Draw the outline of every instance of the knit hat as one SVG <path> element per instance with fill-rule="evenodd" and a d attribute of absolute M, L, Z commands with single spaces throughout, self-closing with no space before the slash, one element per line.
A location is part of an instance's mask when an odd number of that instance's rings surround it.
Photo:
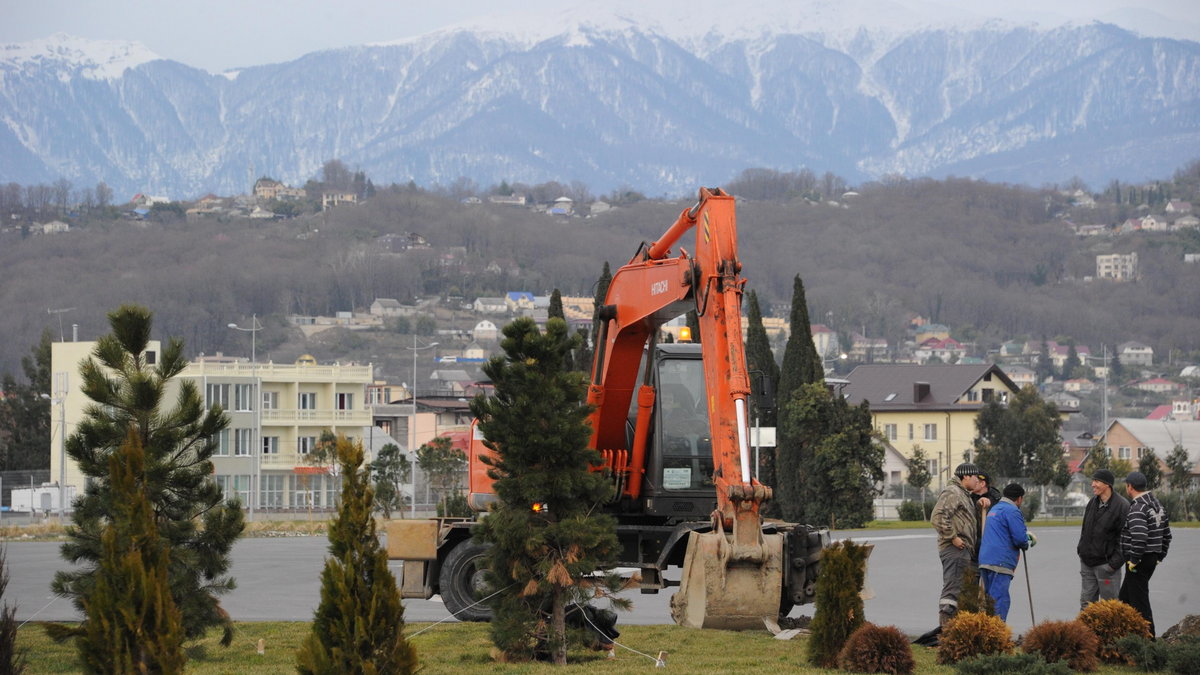
<path fill-rule="evenodd" d="M 1107 469 L 1099 469 L 1093 473 L 1092 479 L 1105 483 L 1111 487 L 1114 485 L 1115 477 L 1111 471 Z"/>
<path fill-rule="evenodd" d="M 1009 483 L 1003 490 L 1003 496 L 1013 501 L 1025 495 L 1026 491 L 1019 483 Z"/>
<path fill-rule="evenodd" d="M 1140 492 L 1146 490 L 1147 484 L 1147 478 L 1141 471 L 1131 471 L 1125 478 L 1126 485 Z"/>
<path fill-rule="evenodd" d="M 972 463 L 968 462 L 964 462 L 955 469 L 955 476 L 961 478 L 970 475 L 979 475 L 980 471 L 978 467 Z"/>

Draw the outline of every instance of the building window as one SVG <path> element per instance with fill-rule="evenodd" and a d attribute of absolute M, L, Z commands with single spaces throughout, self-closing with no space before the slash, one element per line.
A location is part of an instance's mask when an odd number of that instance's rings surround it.
<path fill-rule="evenodd" d="M 265 455 L 277 455 L 279 452 L 279 437 L 275 436 L 263 436 L 263 446 L 262 453 Z"/>
<path fill-rule="evenodd" d="M 229 434 L 229 430 L 227 429 L 218 432 L 215 436 L 216 444 L 216 448 L 214 451 L 214 456 L 228 456 L 230 453 Z"/>
<path fill-rule="evenodd" d="M 1118 459 L 1127 460 L 1131 459 L 1131 448 L 1127 446 L 1120 446 L 1118 453 Z"/>
<path fill-rule="evenodd" d="M 908 440 L 914 440 L 915 436 L 914 435 L 914 425 L 912 424 L 908 424 Z"/>
<path fill-rule="evenodd" d="M 1137 452 L 1137 457 L 1139 460 L 1145 457 L 1148 453 L 1149 449 L 1145 447 L 1138 447 Z"/>
<path fill-rule="evenodd" d="M 980 393 L 976 390 L 969 390 L 966 395 L 967 402 L 978 402 L 980 399 Z"/>
<path fill-rule="evenodd" d="M 317 437 L 313 436 L 303 436 L 297 438 L 297 452 L 301 455 L 307 455 L 315 449 L 317 441 Z"/>
<path fill-rule="evenodd" d="M 234 475 L 232 478 L 232 492 L 241 502 L 243 506 L 250 505 L 250 489 L 252 476 L 248 475 Z"/>
<path fill-rule="evenodd" d="M 264 475 L 261 477 L 262 483 L 262 488 L 260 492 L 260 498 L 261 506 L 266 507 L 278 508 L 283 506 L 284 475 Z"/>
<path fill-rule="evenodd" d="M 279 409 L 279 396 L 278 392 L 270 391 L 263 391 L 263 399 L 262 410 L 275 410 Z"/>
<path fill-rule="evenodd" d="M 321 476 L 325 484 L 325 493 L 324 506 L 329 507 L 336 507 L 340 501 L 341 491 L 341 481 L 330 475 Z"/>
<path fill-rule="evenodd" d="M 309 475 L 296 475 L 294 474 L 289 477 L 290 506 L 300 508 L 308 507 L 316 505 L 315 500 L 316 493 L 313 489 L 315 482 L 315 476 Z"/>
<path fill-rule="evenodd" d="M 353 393 L 338 393 L 336 396 L 336 410 L 353 410 Z"/>
<path fill-rule="evenodd" d="M 213 384 L 211 383 L 206 386 L 206 406 L 210 408 L 214 405 L 219 405 L 224 409 L 229 410 L 229 384 Z"/>
<path fill-rule="evenodd" d="M 253 410 L 254 390 L 255 388 L 253 384 L 239 384 L 234 386 L 234 408 L 236 411 L 247 412 Z"/>
<path fill-rule="evenodd" d="M 247 428 L 234 430 L 234 454 L 237 456 L 250 456 L 253 440 L 253 429 Z"/>
<path fill-rule="evenodd" d="M 937 424 L 924 424 L 924 440 L 929 441 L 937 440 Z"/>
<path fill-rule="evenodd" d="M 316 399 L 317 397 L 315 392 L 301 392 L 298 396 L 298 410 L 316 410 Z"/>
<path fill-rule="evenodd" d="M 927 459 L 926 461 L 928 470 L 931 476 L 937 477 L 939 470 L 939 461 L 936 459 Z"/>
<path fill-rule="evenodd" d="M 884 435 L 887 440 L 892 441 L 897 440 L 898 435 L 897 424 L 884 424 Z"/>

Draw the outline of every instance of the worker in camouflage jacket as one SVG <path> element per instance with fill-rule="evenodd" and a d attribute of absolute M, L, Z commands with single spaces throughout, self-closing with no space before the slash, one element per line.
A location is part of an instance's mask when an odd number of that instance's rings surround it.
<path fill-rule="evenodd" d="M 955 478 L 942 491 L 931 514 L 931 522 L 937 534 L 938 551 L 943 573 L 943 586 L 939 602 L 939 625 L 944 627 L 945 623 L 957 613 L 964 574 L 968 568 L 974 565 L 976 560 L 978 521 L 977 508 L 971 493 L 978 489 L 980 470 L 972 463 L 962 463 L 955 469 Z"/>
<path fill-rule="evenodd" d="M 1168 516 L 1162 505 L 1148 489 L 1146 476 L 1137 470 L 1126 475 L 1125 484 L 1131 499 L 1129 509 L 1121 535 L 1121 551 L 1126 561 L 1126 574 L 1117 598 L 1133 607 L 1148 621 L 1151 637 L 1156 634 L 1149 597 L 1148 583 L 1158 564 L 1166 557 L 1172 538 Z"/>

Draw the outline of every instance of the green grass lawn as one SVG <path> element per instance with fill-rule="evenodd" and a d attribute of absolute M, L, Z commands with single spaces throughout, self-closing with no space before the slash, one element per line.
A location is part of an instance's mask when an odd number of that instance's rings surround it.
<path fill-rule="evenodd" d="M 414 624 L 405 628 L 417 650 L 422 675 L 462 675 L 499 673 L 505 675 L 564 673 L 587 673 L 591 675 L 621 675 L 647 672 L 655 667 L 654 657 L 664 650 L 667 670 L 679 673 L 717 673 L 779 671 L 809 673 L 843 672 L 807 667 L 805 659 L 805 637 L 779 641 L 765 632 L 738 632 L 688 629 L 675 626 L 622 626 L 621 644 L 630 649 L 617 648 L 615 659 L 607 660 L 602 652 L 572 651 L 567 668 L 538 663 L 502 664 L 493 660 L 486 624 L 449 623 L 440 625 Z M 294 653 L 310 629 L 307 622 L 255 622 L 238 624 L 234 642 L 229 648 L 220 647 L 217 632 L 191 649 L 187 674 L 272 674 L 294 672 Z M 27 650 L 30 674 L 76 673 L 80 670 L 73 645 L 52 643 L 38 624 L 27 624 L 18 632 L 18 646 Z M 954 673 L 951 667 L 936 665 L 936 649 L 913 646 L 918 673 Z M 1135 673 L 1134 668 L 1105 666 L 1098 673 Z M 266 652 L 259 656 L 256 647 L 261 638 Z"/>

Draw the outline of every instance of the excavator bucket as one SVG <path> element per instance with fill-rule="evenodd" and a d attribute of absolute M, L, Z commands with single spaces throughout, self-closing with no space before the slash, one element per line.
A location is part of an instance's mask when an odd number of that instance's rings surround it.
<path fill-rule="evenodd" d="M 752 630 L 765 628 L 777 633 L 783 573 L 783 534 L 763 535 L 761 554 L 747 556 L 735 551 L 732 539 L 719 529 L 713 532 L 689 534 L 679 591 L 671 599 L 672 616 L 679 625 L 696 628 L 711 628 L 731 630 Z"/>

